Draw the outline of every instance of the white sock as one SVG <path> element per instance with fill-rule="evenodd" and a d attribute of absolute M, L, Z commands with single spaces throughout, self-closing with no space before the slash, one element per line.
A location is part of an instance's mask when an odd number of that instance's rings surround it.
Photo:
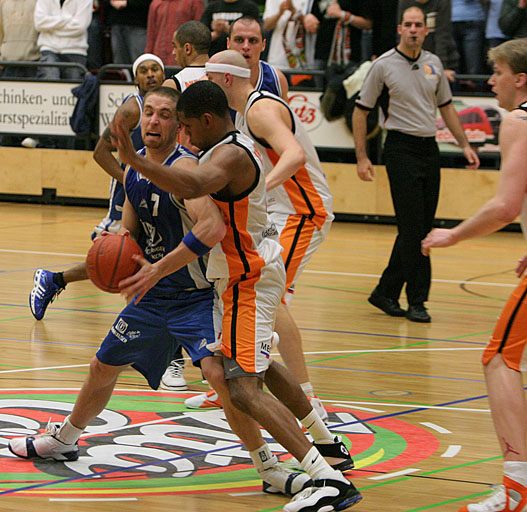
<path fill-rule="evenodd" d="M 301 384 L 300 385 L 300 386 L 307 397 L 315 397 L 314 390 L 312 385 L 309 381 Z"/>
<path fill-rule="evenodd" d="M 310 413 L 303 419 L 301 420 L 301 424 L 306 428 L 316 443 L 325 443 L 329 444 L 334 442 L 334 437 L 328 429 L 316 411 L 313 408 Z"/>
<path fill-rule="evenodd" d="M 527 462 L 515 461 L 506 462 L 503 463 L 504 475 L 509 478 L 517 482 L 523 486 L 527 488 Z"/>
<path fill-rule="evenodd" d="M 307 453 L 301 462 L 301 465 L 304 470 L 313 480 L 318 479 L 332 479 L 347 482 L 347 481 L 340 471 L 332 469 L 331 467 L 314 446 Z"/>
<path fill-rule="evenodd" d="M 56 436 L 59 440 L 65 444 L 73 444 L 78 441 L 79 437 L 83 433 L 84 429 L 80 429 L 74 426 L 69 420 L 69 415 L 64 421 L 59 431 Z"/>
<path fill-rule="evenodd" d="M 265 444 L 255 450 L 249 452 L 254 465 L 259 474 L 273 466 L 278 462 L 277 458 L 271 451 L 267 443 L 263 443 Z"/>

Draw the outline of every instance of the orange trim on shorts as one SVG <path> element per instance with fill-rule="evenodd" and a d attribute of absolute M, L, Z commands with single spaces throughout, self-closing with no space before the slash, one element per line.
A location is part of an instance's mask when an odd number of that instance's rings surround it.
<path fill-rule="evenodd" d="M 223 312 L 222 329 L 223 329 L 221 350 L 224 355 L 235 360 L 247 373 L 255 373 L 256 369 L 255 359 L 256 347 L 256 293 L 255 286 L 262 275 L 258 272 L 245 280 L 235 279 L 231 280 L 222 296 L 223 306 Z"/>
<path fill-rule="evenodd" d="M 521 371 L 521 364 L 527 343 L 527 309 L 526 305 L 527 287 L 527 277 L 524 277 L 521 282 L 513 292 L 504 307 L 496 325 L 491 339 L 484 352 L 482 358 L 482 362 L 485 366 L 497 353 L 501 354 L 504 361 L 508 367 L 517 371 Z"/>

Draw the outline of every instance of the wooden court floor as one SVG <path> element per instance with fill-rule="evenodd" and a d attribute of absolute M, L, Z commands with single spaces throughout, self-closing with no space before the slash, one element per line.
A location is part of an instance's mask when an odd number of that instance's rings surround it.
<path fill-rule="evenodd" d="M 302 333 L 311 380 L 330 413 L 331 429 L 344 437 L 357 464 L 349 475 L 365 497 L 353 510 L 403 512 L 456 510 L 462 505 L 481 498 L 500 479 L 502 462 L 493 431 L 479 359 L 501 308 L 517 280 L 513 271 L 517 259 L 523 255 L 524 243 L 520 234 L 502 233 L 433 252 L 433 284 L 429 307 L 433 322 L 426 326 L 384 315 L 366 302 L 386 262 L 394 237 L 394 227 L 337 223 L 299 281 L 292 311 Z M 89 234 L 105 212 L 99 209 L 23 205 L 0 203 L 0 510 L 79 511 L 266 511 L 280 510 L 288 499 L 262 493 L 256 473 L 250 468 L 248 455 L 227 428 L 220 411 L 190 411 L 182 405 L 185 398 L 204 389 L 198 370 L 187 365 L 188 393 L 153 392 L 134 370 L 123 374 L 107 410 L 81 439 L 81 458 L 75 463 L 32 462 L 12 457 L 6 446 L 11 436 L 39 432 L 50 418 L 58 421 L 68 413 L 87 372 L 87 364 L 124 304 L 120 296 L 102 293 L 88 282 L 72 283 L 50 307 L 43 321 L 34 321 L 27 304 L 34 270 L 40 267 L 52 270 L 64 269 L 82 260 L 90 244 Z"/>

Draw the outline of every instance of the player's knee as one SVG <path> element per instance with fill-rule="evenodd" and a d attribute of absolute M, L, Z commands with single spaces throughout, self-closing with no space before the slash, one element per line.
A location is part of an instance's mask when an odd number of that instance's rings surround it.
<path fill-rule="evenodd" d="M 202 362 L 202 368 L 204 377 L 209 383 L 212 388 L 218 392 L 220 392 L 227 389 L 227 385 L 225 380 L 223 364 L 222 363 L 221 358 L 214 357 L 210 359 L 210 364 L 204 365 Z"/>
<path fill-rule="evenodd" d="M 229 393 L 231 402 L 236 408 L 245 412 L 251 407 L 251 395 L 248 390 L 239 383 L 237 379 L 232 379 L 228 381 L 228 385 Z"/>
<path fill-rule="evenodd" d="M 112 366 L 102 363 L 95 355 L 90 362 L 89 373 L 89 377 L 100 385 L 103 386 L 108 384 L 114 380 L 117 377 L 121 370 L 121 367 Z"/>

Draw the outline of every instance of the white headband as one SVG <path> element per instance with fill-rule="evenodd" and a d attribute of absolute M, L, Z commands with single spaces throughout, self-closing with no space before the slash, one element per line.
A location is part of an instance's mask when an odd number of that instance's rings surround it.
<path fill-rule="evenodd" d="M 211 63 L 207 62 L 205 65 L 205 71 L 210 72 L 229 73 L 234 76 L 242 78 L 250 78 L 251 73 L 250 69 L 244 68 L 239 66 L 220 63 Z"/>
<path fill-rule="evenodd" d="M 136 76 L 136 72 L 139 65 L 146 61 L 151 60 L 152 60 L 158 63 L 164 71 L 164 65 L 162 61 L 159 57 L 155 55 L 150 53 L 140 55 L 134 62 L 133 65 L 133 74 L 134 78 Z"/>

